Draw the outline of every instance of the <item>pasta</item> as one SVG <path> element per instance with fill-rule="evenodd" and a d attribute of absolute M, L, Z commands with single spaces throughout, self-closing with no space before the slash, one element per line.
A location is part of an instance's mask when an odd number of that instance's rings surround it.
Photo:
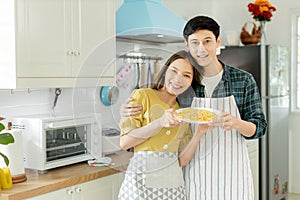
<path fill-rule="evenodd" d="M 206 122 L 210 122 L 217 119 L 217 114 L 211 111 L 205 109 L 197 108 L 185 108 L 183 109 L 178 110 L 177 115 L 180 118 L 185 121 Z"/>

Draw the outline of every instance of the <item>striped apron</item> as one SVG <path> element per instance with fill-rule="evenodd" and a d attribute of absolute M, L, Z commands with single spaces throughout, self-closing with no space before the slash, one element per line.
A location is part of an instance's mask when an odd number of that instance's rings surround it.
<path fill-rule="evenodd" d="M 184 174 L 186 187 L 187 197 L 188 200 L 254 200 L 253 182 L 246 142 L 243 136 L 236 130 L 225 131 L 219 127 L 208 132 L 201 139 L 193 158 L 190 162 L 184 169 Z M 222 98 L 194 98 L 193 100 L 192 107 L 202 107 L 215 109 L 230 113 L 234 117 L 241 118 L 233 95 Z M 191 129 L 196 130 L 198 124 L 193 124 Z"/>

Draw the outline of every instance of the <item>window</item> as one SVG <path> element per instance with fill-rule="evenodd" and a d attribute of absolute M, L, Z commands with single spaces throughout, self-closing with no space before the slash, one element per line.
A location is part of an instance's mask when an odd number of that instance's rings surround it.
<path fill-rule="evenodd" d="M 300 113 L 300 10 L 297 10 L 293 12 L 292 17 L 292 27 L 291 48 L 292 58 L 291 67 L 291 94 L 292 102 L 291 100 L 292 111 L 299 111 Z"/>

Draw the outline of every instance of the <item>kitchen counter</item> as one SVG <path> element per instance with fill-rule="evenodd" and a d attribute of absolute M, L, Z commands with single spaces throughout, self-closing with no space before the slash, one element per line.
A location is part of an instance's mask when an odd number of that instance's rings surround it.
<path fill-rule="evenodd" d="M 13 184 L 13 187 L 10 189 L 5 189 L 0 191 L 0 200 L 18 200 L 32 197 L 36 196 L 61 189 L 96 179 L 114 174 L 120 172 L 125 171 L 132 155 L 133 154 L 125 151 L 121 151 L 114 154 L 110 155 L 114 164 L 108 167 L 91 167 L 85 162 L 75 164 L 67 166 L 49 170 L 48 173 L 43 174 L 39 174 L 37 170 L 27 169 L 26 170 L 27 181 L 21 183 Z"/>

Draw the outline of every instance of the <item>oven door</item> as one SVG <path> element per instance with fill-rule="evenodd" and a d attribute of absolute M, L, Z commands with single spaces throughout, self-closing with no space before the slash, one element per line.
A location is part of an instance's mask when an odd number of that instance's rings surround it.
<path fill-rule="evenodd" d="M 89 151 L 90 146 L 91 142 L 91 137 L 92 127 L 93 122 L 91 118 L 85 118 L 78 120 L 69 120 L 49 122 L 44 124 L 45 144 L 45 160 L 46 164 L 48 163 L 52 163 L 55 161 L 62 161 L 73 160 L 82 161 L 88 159 L 86 158 L 91 158 Z"/>

